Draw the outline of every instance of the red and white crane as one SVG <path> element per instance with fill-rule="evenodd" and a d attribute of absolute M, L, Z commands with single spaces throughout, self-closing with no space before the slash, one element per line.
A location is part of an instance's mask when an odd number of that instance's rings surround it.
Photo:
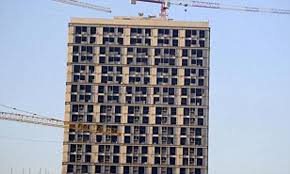
<path fill-rule="evenodd" d="M 224 4 L 215 2 L 200 1 L 190 0 L 131 0 L 131 4 L 136 4 L 137 1 L 144 2 L 159 4 L 161 4 L 161 8 L 160 17 L 164 18 L 165 20 L 168 16 L 168 10 L 171 5 L 182 6 L 186 8 L 189 7 L 205 8 L 212 9 L 227 10 L 242 11 L 249 12 L 264 13 L 281 14 L 286 15 L 290 15 L 290 10 L 283 9 L 267 8 L 253 7 L 249 6 L 229 5 Z"/>

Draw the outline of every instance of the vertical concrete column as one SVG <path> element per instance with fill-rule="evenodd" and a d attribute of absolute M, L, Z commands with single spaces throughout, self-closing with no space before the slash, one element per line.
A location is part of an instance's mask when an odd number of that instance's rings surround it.
<path fill-rule="evenodd" d="M 103 44 L 103 27 L 101 26 L 99 27 L 97 27 L 96 30 L 97 34 L 96 32 L 96 44 Z"/>
<path fill-rule="evenodd" d="M 158 34 L 158 29 L 152 29 L 152 36 L 151 45 L 153 46 L 157 46 Z"/>
<path fill-rule="evenodd" d="M 205 32 L 205 47 L 209 48 L 210 46 L 210 37 L 209 39 L 210 35 L 209 37 L 210 33 L 210 32 L 211 31 L 207 30 Z"/>
<path fill-rule="evenodd" d="M 95 82 L 98 83 L 96 84 L 101 83 L 101 73 L 102 75 L 101 70 L 102 72 L 101 66 L 96 66 L 95 69 L 96 73 L 95 74 Z"/>
<path fill-rule="evenodd" d="M 63 164 L 62 167 L 62 174 L 66 174 L 67 172 L 67 166 Z M 63 155 L 65 155 L 64 152 Z M 65 163 L 64 160 L 63 163 Z"/>
<path fill-rule="evenodd" d="M 120 95 L 119 93 L 120 97 L 120 103 L 122 104 L 126 104 L 126 87 L 124 86 L 120 86 Z"/>
<path fill-rule="evenodd" d="M 73 76 L 73 74 L 72 71 L 73 73 L 72 65 L 68 65 L 67 68 L 67 82 L 69 83 L 73 81 L 73 77 L 72 79 Z"/>
<path fill-rule="evenodd" d="M 180 48 L 179 50 L 178 48 L 176 60 L 176 65 L 178 66 L 182 66 L 182 49 Z"/>
<path fill-rule="evenodd" d="M 148 132 L 147 136 L 148 140 L 148 144 L 152 144 L 152 138 L 153 132 L 153 128 L 151 126 L 147 128 L 149 129 Z M 149 154 L 150 154 L 150 153 L 149 152 Z"/>
<path fill-rule="evenodd" d="M 100 123 L 100 104 L 99 106 L 98 104 L 94 106 L 95 116 L 94 114 L 93 122 Z"/>
<path fill-rule="evenodd" d="M 155 124 L 155 107 L 154 106 L 150 106 L 149 109 L 149 125 L 151 125 L 151 126 Z"/>
<path fill-rule="evenodd" d="M 65 102 L 70 102 L 71 100 L 71 94 L 70 96 L 71 92 L 71 85 L 66 85 L 66 91 L 65 98 Z"/>
<path fill-rule="evenodd" d="M 100 54 L 99 47 L 94 47 L 94 59 L 93 57 L 94 63 L 95 63 L 99 65 L 99 56 Z M 96 73 L 96 72 L 95 71 L 95 73 Z"/>
<path fill-rule="evenodd" d="M 98 145 L 97 144 L 93 144 L 92 147 L 92 153 L 91 157 L 92 159 L 91 160 L 96 163 L 97 163 L 97 159 L 98 161 L 97 157 L 99 156 L 95 155 L 98 153 Z"/>
<path fill-rule="evenodd" d="M 119 161 L 120 159 L 119 163 L 121 164 L 125 164 L 126 162 L 126 146 L 121 145 L 120 148 L 120 157 Z"/>
<path fill-rule="evenodd" d="M 176 127 L 175 130 L 175 134 L 176 134 L 175 138 L 176 140 L 176 144 L 179 145 L 180 143 L 180 132 L 181 134 L 180 128 Z"/>
<path fill-rule="evenodd" d="M 149 48 L 148 60 L 149 58 L 148 63 L 149 65 L 153 66 L 155 61 L 154 59 L 155 51 L 154 50 L 156 49 L 152 48 Z"/>
<path fill-rule="evenodd" d="M 180 68 L 178 70 L 178 86 L 183 86 L 184 84 L 184 78 L 185 70 Z"/>
<path fill-rule="evenodd" d="M 124 45 L 130 45 L 130 28 L 124 28 Z"/>
<path fill-rule="evenodd" d="M 65 119 L 64 117 L 65 121 L 70 121 L 70 117 L 71 107 L 69 103 L 66 103 L 65 106 Z"/>
<path fill-rule="evenodd" d="M 179 45 L 180 47 L 184 47 L 185 45 L 185 30 L 179 30 Z"/>
<path fill-rule="evenodd" d="M 150 84 L 152 85 L 156 85 L 157 83 L 156 79 L 157 73 L 157 68 L 153 67 L 151 67 L 150 70 Z"/>
<path fill-rule="evenodd" d="M 176 121 L 177 119 L 177 125 L 183 125 L 183 108 L 177 108 L 177 116 Z M 176 131 L 178 131 L 177 129 Z"/>
<path fill-rule="evenodd" d="M 154 151 L 154 147 L 153 146 L 149 146 L 148 149 L 148 155 L 149 153 L 148 157 L 147 162 L 150 166 L 150 164 L 153 165 L 154 165 L 154 155 L 152 154 L 156 153 Z"/>
<path fill-rule="evenodd" d="M 180 93 L 181 95 L 181 89 L 180 88 L 176 88 L 175 91 L 175 93 L 176 105 L 179 106 L 181 105 L 181 98 Z"/>
<path fill-rule="evenodd" d="M 127 123 L 128 110 L 128 106 L 122 106 L 121 113 L 122 113 L 121 122 L 122 123 Z"/>
<path fill-rule="evenodd" d="M 71 25 L 69 25 L 68 32 L 68 36 L 69 34 L 68 39 L 68 43 L 73 43 L 74 41 L 74 36 L 73 38 L 74 32 L 74 27 Z"/>
<path fill-rule="evenodd" d="M 73 55 L 72 57 L 73 51 L 73 46 L 68 46 L 67 60 L 67 63 L 72 63 L 72 59 Z M 69 38 L 73 37 L 71 35 L 70 34 Z M 70 64 L 70 66 L 71 66 L 71 65 Z"/>
<path fill-rule="evenodd" d="M 69 148 L 68 144 L 64 144 L 63 147 L 63 162 L 65 162 L 65 163 L 69 161 L 68 156 Z"/>
<path fill-rule="evenodd" d="M 176 150 L 176 166 L 182 165 L 182 158 L 183 154 L 182 147 L 177 147 Z M 179 173 L 179 171 L 176 172 Z"/>
<path fill-rule="evenodd" d="M 148 104 L 153 104 L 154 95 L 153 92 L 154 94 L 153 87 L 148 87 L 148 97 L 146 97 L 150 100 L 148 100 Z"/>
<path fill-rule="evenodd" d="M 129 67 L 123 67 L 123 81 L 122 79 L 123 84 L 129 84 Z"/>
<path fill-rule="evenodd" d="M 121 64 L 123 65 L 127 65 L 127 48 L 123 47 L 122 49 L 121 47 Z"/>

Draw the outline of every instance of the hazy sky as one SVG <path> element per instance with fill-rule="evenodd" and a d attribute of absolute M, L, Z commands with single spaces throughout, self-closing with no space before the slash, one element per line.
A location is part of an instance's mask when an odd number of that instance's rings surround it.
<path fill-rule="evenodd" d="M 183 8 L 171 7 L 170 16 L 176 20 L 203 21 L 210 21 L 211 30 L 210 109 L 210 121 L 209 168 L 210 174 L 290 174 L 290 68 L 290 16 L 212 10 L 191 8 L 185 13 Z M 0 31 L 1 35 L 0 50 L 0 103 L 10 105 L 52 117 L 63 119 L 66 70 L 67 28 L 70 17 L 93 17 L 132 16 L 144 11 L 145 15 L 158 14 L 159 6 L 140 3 L 136 6 L 130 5 L 127 0 L 93 0 L 87 1 L 111 7 L 114 13 L 110 14 L 64 5 L 47 0 L 30 0 L 26 1 L 16 0 L 1 0 L 0 5 Z M 10 168 L 18 169 L 16 173 L 22 173 L 22 168 L 30 168 L 35 174 L 40 168 L 49 170 L 50 174 L 60 173 L 61 167 L 63 130 L 49 127 L 0 121 L 0 174 L 10 174 Z M 290 0 L 245 0 L 241 1 L 219 0 L 224 3 L 290 9 Z"/>

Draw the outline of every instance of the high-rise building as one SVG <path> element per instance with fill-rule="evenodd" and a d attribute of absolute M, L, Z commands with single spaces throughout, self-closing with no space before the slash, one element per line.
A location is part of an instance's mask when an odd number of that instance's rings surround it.
<path fill-rule="evenodd" d="M 65 130 L 64 136 L 62 174 L 88 173 L 161 174 L 208 174 L 208 126 L 209 82 L 209 27 L 207 22 L 184 22 L 148 17 L 117 17 L 113 19 L 99 19 L 73 18 L 69 26 L 66 102 L 65 120 L 68 126 Z"/>

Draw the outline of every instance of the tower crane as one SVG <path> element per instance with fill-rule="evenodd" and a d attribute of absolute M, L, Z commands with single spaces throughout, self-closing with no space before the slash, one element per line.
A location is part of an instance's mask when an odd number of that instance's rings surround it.
<path fill-rule="evenodd" d="M 108 127 L 104 127 L 104 126 L 97 123 L 88 123 L 90 124 L 77 122 L 78 123 L 65 121 L 58 119 L 57 119 L 50 117 L 46 117 L 30 112 L 22 110 L 12 107 L 1 104 L 0 105 L 0 106 L 11 109 L 18 112 L 23 112 L 26 114 L 12 112 L 8 112 L 0 111 L 0 120 L 13 121 L 17 122 L 28 123 L 38 125 L 42 125 L 51 127 L 62 128 L 69 128 L 70 130 L 84 132 L 94 133 L 116 135 L 120 135 L 120 133 L 115 129 Z"/>
<path fill-rule="evenodd" d="M 81 7 L 91 9 L 97 11 L 101 11 L 109 13 L 111 13 L 111 9 L 107 7 L 100 6 L 88 3 L 79 1 L 77 0 L 51 0 L 53 1 L 65 4 Z"/>
<path fill-rule="evenodd" d="M 52 118 L 48 118 L 34 115 L 22 114 L 15 113 L 11 112 L 0 112 L 0 120 L 4 120 L 20 122 L 29 123 L 33 124 L 44 125 L 53 127 L 64 128 L 65 126 L 65 122 L 62 120 Z"/>
<path fill-rule="evenodd" d="M 93 133 L 107 134 L 114 135 L 112 134 L 119 135 L 121 134 L 116 129 L 112 129 L 108 127 L 103 127 L 103 125 L 94 124 L 78 123 L 68 122 L 58 119 L 46 117 L 36 115 L 22 114 L 10 112 L 0 112 L 0 120 L 14 121 L 17 122 L 27 123 L 46 126 L 60 128 L 69 128 L 70 130 L 77 131 Z"/>
<path fill-rule="evenodd" d="M 281 14 L 286 15 L 290 15 L 290 10 L 285 9 L 265 8 L 246 6 L 232 5 L 228 5 L 220 3 L 214 2 L 201 1 L 191 0 L 131 0 L 131 4 L 136 4 L 137 1 L 144 2 L 159 4 L 161 4 L 161 8 L 160 17 L 164 19 L 168 18 L 168 10 L 171 5 L 182 6 L 186 8 L 189 7 L 205 8 L 212 9 L 227 10 L 240 11 L 249 12 L 264 13 Z"/>

